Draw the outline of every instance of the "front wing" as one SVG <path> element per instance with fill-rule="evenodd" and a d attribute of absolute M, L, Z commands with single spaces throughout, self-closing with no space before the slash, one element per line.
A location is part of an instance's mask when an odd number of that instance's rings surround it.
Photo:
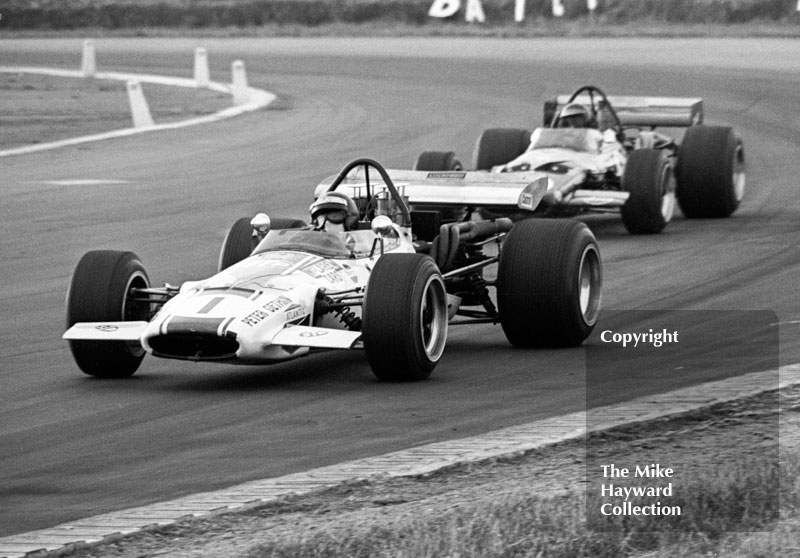
<path fill-rule="evenodd" d="M 356 349 L 362 333 L 345 330 L 305 326 L 287 325 L 269 340 L 269 345 L 331 349 Z M 139 342 L 142 334 L 148 325 L 145 321 L 121 322 L 90 322 L 76 323 L 63 334 L 62 339 L 76 341 L 116 341 Z"/>

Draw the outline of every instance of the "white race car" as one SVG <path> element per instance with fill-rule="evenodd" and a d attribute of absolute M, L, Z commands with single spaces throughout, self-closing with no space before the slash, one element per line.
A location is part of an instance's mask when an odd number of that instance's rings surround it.
<path fill-rule="evenodd" d="M 303 221 L 259 215 L 238 220 L 224 239 L 216 275 L 204 280 L 187 282 L 179 286 L 151 287 L 144 267 L 135 253 L 123 251 L 90 251 L 78 263 L 67 295 L 67 331 L 63 334 L 81 371 L 97 377 L 127 377 L 136 371 L 146 353 L 163 358 L 243 364 L 275 363 L 327 349 L 363 349 L 375 375 L 382 380 L 415 380 L 427 378 L 444 352 L 449 323 L 500 323 L 510 342 L 519 347 L 580 345 L 590 333 L 598 317 L 601 297 L 601 261 L 596 241 L 586 225 L 573 220 L 528 220 L 515 224 L 510 220 L 442 222 L 445 209 L 475 203 L 509 211 L 533 207 L 544 194 L 545 184 L 527 172 L 488 177 L 485 173 L 439 173 L 392 171 L 403 182 L 397 187 L 387 170 L 371 159 L 358 159 L 318 186 L 310 226 Z M 412 221 L 431 234 L 429 242 L 412 234 Z M 407 188 L 426 209 L 409 211 Z M 497 263 L 496 279 L 483 277 L 485 268 Z M 496 303 L 490 298 L 488 287 L 496 288 Z"/>
<path fill-rule="evenodd" d="M 541 215 L 563 217 L 588 212 L 620 212 L 625 227 L 632 234 L 660 233 L 673 216 L 676 200 L 685 216 L 692 218 L 728 217 L 737 209 L 745 193 L 745 165 L 743 144 L 730 127 L 703 125 L 703 102 L 700 98 L 608 96 L 597 87 L 589 85 L 580 88 L 571 95 L 563 95 L 545 103 L 544 126 L 534 130 L 497 128 L 485 130 L 476 143 L 473 159 L 474 169 L 497 173 L 538 171 L 549 177 L 548 190 L 536 212 Z M 416 170 L 442 171 L 463 169 L 453 151 L 426 151 L 419 156 L 414 166 Z M 655 127 L 687 128 L 680 143 L 657 131 Z"/>

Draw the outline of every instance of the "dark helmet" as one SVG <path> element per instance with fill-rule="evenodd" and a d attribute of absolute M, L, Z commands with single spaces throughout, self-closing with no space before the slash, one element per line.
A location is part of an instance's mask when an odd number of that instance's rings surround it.
<path fill-rule="evenodd" d="M 335 224 L 343 224 L 345 230 L 352 230 L 356 228 L 359 218 L 359 211 L 354 201 L 346 194 L 334 191 L 324 193 L 311 204 L 310 208 L 311 218 L 312 222 L 316 222 L 318 217 L 324 216 L 325 221 L 316 225 L 322 227 L 327 222 Z"/>
<path fill-rule="evenodd" d="M 577 128 L 588 127 L 590 120 L 590 114 L 586 107 L 578 103 L 570 103 L 563 108 L 559 116 L 559 127 L 570 127 Z"/>

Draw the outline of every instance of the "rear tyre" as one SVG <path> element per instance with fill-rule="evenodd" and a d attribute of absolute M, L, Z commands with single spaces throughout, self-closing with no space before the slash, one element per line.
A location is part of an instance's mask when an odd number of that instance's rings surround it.
<path fill-rule="evenodd" d="M 421 171 L 463 171 L 463 166 L 460 160 L 456 158 L 455 153 L 451 151 L 446 152 L 434 151 L 426 151 L 419 155 L 412 170 Z"/>
<path fill-rule="evenodd" d="M 745 162 L 743 142 L 734 133 L 732 128 L 717 126 L 694 126 L 687 129 L 680 147 L 676 171 L 678 203 L 685 216 L 691 218 L 725 218 L 733 214 L 743 198 L 745 189 Z"/>
<path fill-rule="evenodd" d="M 526 151 L 530 143 L 531 132 L 523 129 L 486 129 L 477 140 L 473 155 L 473 167 L 477 170 L 489 170 L 494 166 L 506 164 Z"/>
<path fill-rule="evenodd" d="M 666 152 L 652 149 L 640 149 L 632 152 L 627 161 L 621 183 L 622 190 L 629 192 L 630 196 L 621 209 L 622 222 L 631 234 L 652 234 L 661 232 L 673 216 L 675 205 L 675 189 L 673 169 Z"/>
<path fill-rule="evenodd" d="M 497 281 L 498 312 L 503 330 L 510 343 L 517 347 L 570 347 L 580 345 L 593 330 L 600 310 L 602 290 L 602 266 L 598 247 L 594 236 L 585 224 L 576 220 L 546 220 L 530 219 L 516 223 L 505 239 L 500 257 Z"/>
<path fill-rule="evenodd" d="M 432 258 L 421 254 L 386 254 L 378 260 L 370 276 L 363 308 L 362 336 L 367 359 L 376 377 L 383 381 L 413 381 L 427 379 L 443 354 L 446 343 L 448 318 L 446 289 L 442 277 Z"/>
<path fill-rule="evenodd" d="M 250 218 L 244 217 L 237 220 L 226 235 L 222 245 L 218 262 L 218 272 L 229 267 L 251 255 L 257 244 L 256 238 L 253 234 L 253 229 Z M 308 225 L 304 221 L 297 219 L 276 217 L 271 219 L 270 230 L 276 230 L 298 228 L 302 228 Z"/>
<path fill-rule="evenodd" d="M 79 322 L 136 321 L 150 319 L 151 303 L 135 301 L 131 294 L 131 288 L 149 288 L 149 279 L 143 266 L 134 252 L 102 250 L 88 252 L 80 260 L 74 272 L 67 296 L 66 319 L 67 328 Z M 70 349 L 79 368 L 88 375 L 104 378 L 124 378 L 135 373 L 146 353 L 138 342 L 112 341 L 69 341 Z"/>

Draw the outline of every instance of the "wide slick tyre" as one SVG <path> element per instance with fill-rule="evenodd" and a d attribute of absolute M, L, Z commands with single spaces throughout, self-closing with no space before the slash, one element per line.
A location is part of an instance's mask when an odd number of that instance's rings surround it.
<path fill-rule="evenodd" d="M 485 130 L 477 140 L 473 155 L 473 169 L 478 170 L 489 170 L 494 166 L 506 164 L 526 151 L 530 143 L 531 132 L 523 129 L 494 128 Z"/>
<path fill-rule="evenodd" d="M 602 266 L 598 246 L 594 236 L 585 224 L 576 220 L 557 220 L 529 219 L 515 224 L 503 243 L 498 269 L 497 284 L 498 311 L 501 324 L 508 341 L 516 347 L 571 347 L 580 345 L 593 330 L 600 311 L 602 292 Z"/>
<path fill-rule="evenodd" d="M 370 275 L 363 307 L 362 337 L 366 356 L 373 372 L 378 379 L 385 381 L 413 381 L 427 379 L 440 359 L 446 344 L 448 320 L 446 291 L 442 277 L 433 260 L 428 256 L 420 254 L 386 254 L 378 260 Z"/>
<path fill-rule="evenodd" d="M 678 203 L 685 216 L 689 218 L 726 218 L 734 213 L 743 199 L 745 190 L 745 161 L 743 141 L 736 136 L 732 128 L 720 126 L 694 126 L 687 129 L 680 147 L 676 169 Z"/>
<path fill-rule="evenodd" d="M 413 170 L 422 171 L 462 171 L 464 167 L 453 151 L 441 152 L 443 151 L 425 151 L 419 155 L 414 165 Z"/>
<path fill-rule="evenodd" d="M 630 196 L 621 209 L 621 215 L 624 226 L 632 234 L 653 234 L 661 232 L 673 216 L 675 207 L 675 184 L 672 166 L 666 152 L 652 149 L 641 149 L 631 153 L 626 163 L 621 183 L 622 190 L 629 192 Z"/>
<path fill-rule="evenodd" d="M 79 262 L 73 274 L 67 297 L 66 318 L 67 329 L 78 322 L 149 321 L 151 312 L 151 303 L 134 300 L 130 289 L 149 287 L 149 279 L 141 262 L 134 252 L 105 250 L 87 252 Z M 71 340 L 68 345 L 79 368 L 88 375 L 104 378 L 124 378 L 135 373 L 145 355 L 144 349 L 137 342 L 117 341 L 79 341 Z"/>

